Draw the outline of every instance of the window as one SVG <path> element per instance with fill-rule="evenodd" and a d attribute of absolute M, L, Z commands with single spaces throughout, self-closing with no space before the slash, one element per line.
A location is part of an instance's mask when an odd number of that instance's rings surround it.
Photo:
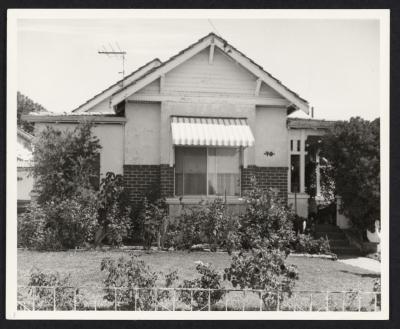
<path fill-rule="evenodd" d="M 175 152 L 175 195 L 216 195 L 239 196 L 240 192 L 239 149 L 235 148 L 217 148 L 195 147 L 176 147 Z"/>
<path fill-rule="evenodd" d="M 300 190 L 300 155 L 298 154 L 292 154 L 291 157 L 291 173 L 290 171 L 291 177 L 291 181 L 290 179 L 291 184 L 290 188 L 292 193 L 298 193 Z"/>

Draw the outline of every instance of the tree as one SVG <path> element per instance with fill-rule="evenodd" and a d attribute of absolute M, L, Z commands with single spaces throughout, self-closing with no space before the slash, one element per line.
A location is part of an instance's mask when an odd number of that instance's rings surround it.
<path fill-rule="evenodd" d="M 31 99 L 18 91 L 17 94 L 17 125 L 25 131 L 32 133 L 34 129 L 34 128 L 33 124 L 22 120 L 21 116 L 29 113 L 32 112 L 38 113 L 39 112 L 48 112 L 43 106 L 35 102 Z"/>
<path fill-rule="evenodd" d="M 37 203 L 42 204 L 49 201 L 61 200 L 78 195 L 85 189 L 93 189 L 99 180 L 99 151 L 101 147 L 98 138 L 92 135 L 91 131 L 92 127 L 92 123 L 86 122 L 80 124 L 73 130 L 60 131 L 50 126 L 46 127 L 37 137 L 34 143 L 33 159 L 35 164 L 32 170 L 35 181 L 35 187 L 39 194 Z"/>
<path fill-rule="evenodd" d="M 352 118 L 348 121 L 340 121 L 335 124 L 333 129 L 322 138 L 320 154 L 321 158 L 326 160 L 328 164 L 327 170 L 322 173 L 326 176 L 322 183 L 334 181 L 334 193 L 342 197 L 342 211 L 352 222 L 355 228 L 360 229 L 363 233 L 367 228 L 374 232 L 374 226 L 375 220 L 380 220 L 380 140 L 379 119 L 370 121 L 358 117 Z"/>

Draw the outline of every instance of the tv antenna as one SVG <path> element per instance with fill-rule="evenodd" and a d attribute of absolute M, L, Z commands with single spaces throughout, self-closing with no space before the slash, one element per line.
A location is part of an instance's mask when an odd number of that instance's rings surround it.
<path fill-rule="evenodd" d="M 101 50 L 98 51 L 98 54 L 105 55 L 110 58 L 115 58 L 122 59 L 122 71 L 121 71 L 117 73 L 122 74 L 121 86 L 123 86 L 125 74 L 125 57 L 127 53 L 126 51 L 122 51 L 118 43 L 119 42 L 115 42 L 116 47 L 115 50 L 111 43 L 109 43 L 109 48 L 107 48 L 103 45 Z"/>

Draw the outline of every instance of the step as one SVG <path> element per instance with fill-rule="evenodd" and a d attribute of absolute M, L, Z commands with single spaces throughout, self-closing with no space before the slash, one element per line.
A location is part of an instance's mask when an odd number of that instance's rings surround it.
<path fill-rule="evenodd" d="M 336 254 L 339 255 L 360 255 L 360 251 L 357 248 L 350 246 L 346 247 L 331 247 L 331 251 Z"/>
<path fill-rule="evenodd" d="M 330 243 L 331 248 L 340 247 L 345 247 L 350 246 L 349 241 L 346 239 L 331 239 L 333 240 L 329 240 L 329 245 Z"/>
<path fill-rule="evenodd" d="M 335 225 L 329 224 L 316 224 L 315 229 L 316 232 L 341 232 L 340 228 Z"/>
<path fill-rule="evenodd" d="M 329 240 L 337 240 L 341 239 L 342 240 L 346 239 L 346 237 L 344 233 L 340 231 L 341 232 L 318 232 L 318 230 L 315 234 L 316 238 L 324 237 L 324 238 L 328 237 Z"/>

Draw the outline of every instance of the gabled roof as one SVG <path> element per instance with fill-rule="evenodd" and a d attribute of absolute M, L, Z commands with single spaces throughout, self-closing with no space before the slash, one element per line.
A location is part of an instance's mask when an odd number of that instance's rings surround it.
<path fill-rule="evenodd" d="M 124 78 L 118 81 L 106 89 L 97 94 L 71 112 L 84 112 L 90 110 L 94 106 L 105 100 L 120 89 L 122 84 L 124 85 L 129 84 L 147 73 L 153 69 L 161 64 L 161 62 L 157 57 L 151 61 L 145 64 Z"/>
<path fill-rule="evenodd" d="M 263 69 L 263 67 L 257 64 L 222 38 L 213 33 L 211 33 L 196 42 L 161 64 L 131 82 L 112 94 L 111 105 L 115 106 L 134 93 L 160 77 L 206 48 L 212 45 L 217 47 L 248 70 L 257 77 L 291 102 L 291 108 L 301 109 L 308 114 L 309 110 L 309 103 L 287 87 L 280 81 Z"/>

